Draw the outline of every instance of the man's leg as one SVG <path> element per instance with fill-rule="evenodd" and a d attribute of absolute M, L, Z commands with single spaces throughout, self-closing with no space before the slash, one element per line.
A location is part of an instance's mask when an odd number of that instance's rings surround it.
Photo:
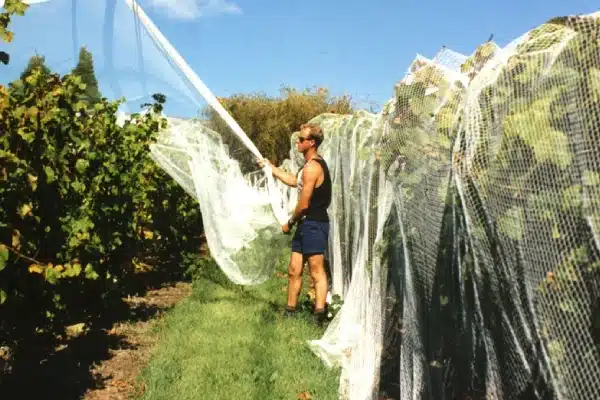
<path fill-rule="evenodd" d="M 288 294 L 287 307 L 289 311 L 296 308 L 298 299 L 302 285 L 303 254 L 293 251 L 291 255 L 288 270 Z"/>
<path fill-rule="evenodd" d="M 315 288 L 315 282 L 310 273 L 310 266 L 308 270 L 310 277 L 310 288 L 313 289 Z"/>
<path fill-rule="evenodd" d="M 312 278 L 315 284 L 315 313 L 324 310 L 326 305 L 326 299 L 328 288 L 328 278 L 325 270 L 324 255 L 322 254 L 313 254 L 308 257 L 308 261 Z"/>
<path fill-rule="evenodd" d="M 327 249 L 329 224 L 325 222 L 313 221 L 305 221 L 304 232 L 303 252 L 307 255 L 311 276 L 315 286 L 315 308 L 314 312 L 315 322 L 320 325 L 326 320 L 326 299 L 328 288 L 328 280 L 325 268 L 325 259 L 324 255 Z"/>

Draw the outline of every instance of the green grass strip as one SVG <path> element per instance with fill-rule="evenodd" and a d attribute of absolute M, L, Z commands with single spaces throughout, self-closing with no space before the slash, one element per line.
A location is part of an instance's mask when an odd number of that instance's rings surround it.
<path fill-rule="evenodd" d="M 143 400 L 226 399 L 297 399 L 300 393 L 308 392 L 311 399 L 325 400 L 338 398 L 339 371 L 327 369 L 320 360 L 307 348 L 306 341 L 321 337 L 324 330 L 314 325 L 306 311 L 294 318 L 285 318 L 282 314 L 287 295 L 282 290 L 287 283 L 286 278 L 274 277 L 264 284 L 251 287 L 243 287 L 231 284 L 217 268 L 194 281 L 192 295 L 177 305 L 154 330 L 160 337 L 160 342 L 141 378 L 146 386 Z M 308 289 L 305 282 L 303 289 Z"/>

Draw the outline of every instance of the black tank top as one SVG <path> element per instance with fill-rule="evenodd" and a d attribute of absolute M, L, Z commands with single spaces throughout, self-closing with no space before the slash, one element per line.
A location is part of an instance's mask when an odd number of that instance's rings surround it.
<path fill-rule="evenodd" d="M 314 221 L 329 222 L 329 217 L 326 209 L 330 206 L 332 194 L 332 189 L 331 180 L 327 164 L 322 158 L 314 158 L 314 160 L 320 164 L 324 172 L 324 179 L 322 183 L 319 187 L 315 187 L 311 197 L 309 206 L 305 215 L 305 219 Z"/>

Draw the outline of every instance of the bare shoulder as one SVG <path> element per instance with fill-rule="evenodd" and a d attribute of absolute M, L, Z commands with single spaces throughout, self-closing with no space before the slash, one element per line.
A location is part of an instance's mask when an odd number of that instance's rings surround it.
<path fill-rule="evenodd" d="M 303 171 L 303 175 L 302 177 L 304 182 L 313 181 L 317 182 L 316 181 L 319 177 L 322 172 L 322 168 L 320 164 L 314 160 L 310 160 L 304 167 Z"/>
<path fill-rule="evenodd" d="M 305 174 L 312 175 L 316 175 L 318 176 L 322 171 L 322 167 L 318 162 L 314 160 L 310 160 L 305 166 L 303 172 Z"/>

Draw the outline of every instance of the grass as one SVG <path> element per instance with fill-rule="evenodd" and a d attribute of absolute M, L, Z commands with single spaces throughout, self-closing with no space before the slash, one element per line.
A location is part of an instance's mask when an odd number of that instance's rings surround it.
<path fill-rule="evenodd" d="M 327 369 L 306 345 L 306 340 L 322 337 L 324 329 L 316 327 L 311 320 L 308 312 L 291 319 L 283 318 L 282 313 L 287 295 L 283 290 L 288 281 L 280 273 L 260 286 L 242 287 L 231 284 L 216 267 L 208 268 L 204 265 L 205 272 L 194 282 L 192 295 L 177 305 L 157 327 L 155 332 L 159 337 L 159 343 L 141 377 L 145 387 L 144 400 L 195 399 L 266 399 L 270 400 L 308 398 L 315 400 L 338 399 L 339 371 Z"/>

